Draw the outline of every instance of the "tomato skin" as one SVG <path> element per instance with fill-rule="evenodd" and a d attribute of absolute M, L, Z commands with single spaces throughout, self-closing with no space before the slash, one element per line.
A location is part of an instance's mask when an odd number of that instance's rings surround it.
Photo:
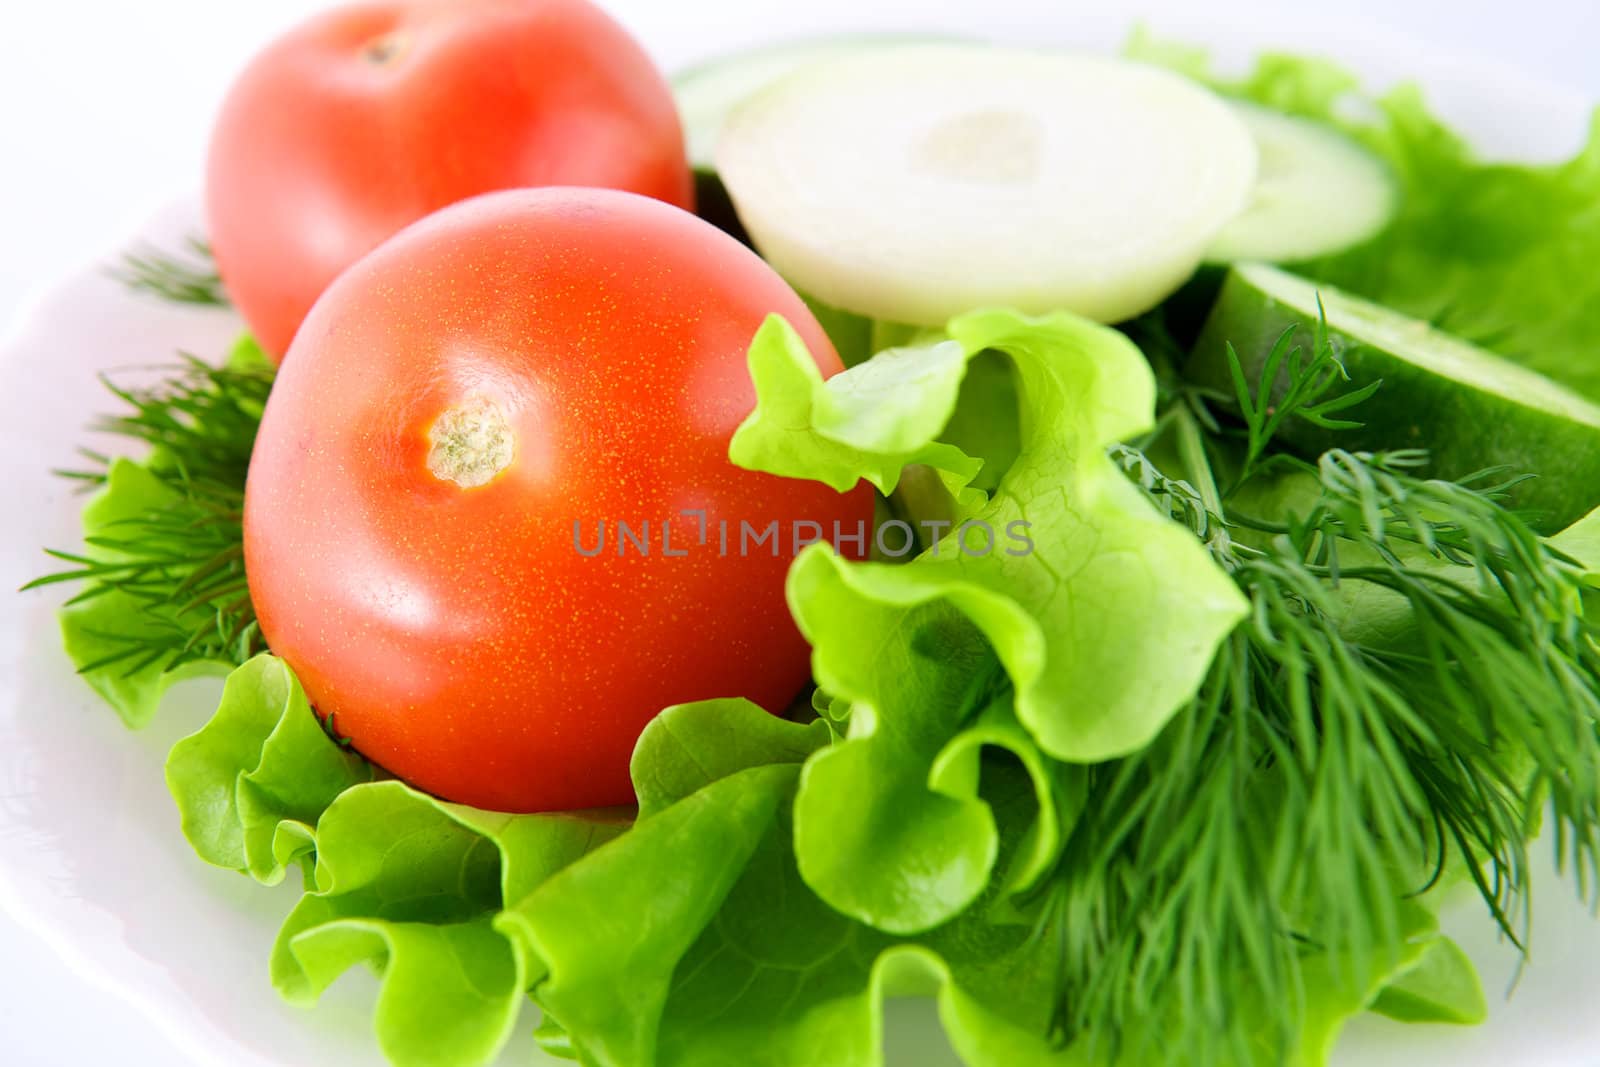
<path fill-rule="evenodd" d="M 639 732 L 661 708 L 675 703 L 739 694 L 781 711 L 809 678 L 808 649 L 785 608 L 784 581 L 792 551 L 738 553 L 738 522 L 780 522 L 786 541 L 795 518 L 870 530 L 873 495 L 741 470 L 727 460 L 728 440 L 755 403 L 745 359 L 750 340 L 769 312 L 783 314 L 802 334 L 825 375 L 841 369 L 833 348 L 805 305 L 761 259 L 705 222 L 649 199 L 608 190 L 542 189 L 493 194 L 450 208 L 402 233 L 336 280 L 306 321 L 274 386 L 257 439 L 245 496 L 245 549 L 250 588 L 268 644 L 296 671 L 314 704 L 357 749 L 394 774 L 435 795 L 499 811 L 561 810 L 632 802 L 627 763 Z M 431 442 L 451 411 L 472 410 L 489 398 L 515 437 L 514 459 L 486 485 L 465 489 L 430 469 Z M 618 554 L 615 522 L 651 523 L 651 555 Z M 573 522 L 592 551 L 598 521 L 609 527 L 605 552 L 585 557 L 574 544 Z M 707 545 L 682 511 L 704 508 L 709 521 Z M 733 523 L 729 555 L 719 555 L 717 523 Z M 660 521 L 670 520 L 675 557 L 662 555 Z"/>
<path fill-rule="evenodd" d="M 215 125 L 208 157 L 206 209 L 211 243 L 230 296 L 265 349 L 280 358 L 315 300 L 341 271 L 404 227 L 451 203 L 493 190 L 546 185 L 601 186 L 633 191 L 688 208 L 693 196 L 681 130 L 669 88 L 646 54 L 622 28 L 586 0 L 392 0 L 337 9 L 304 24 L 260 53 L 233 85 Z"/>

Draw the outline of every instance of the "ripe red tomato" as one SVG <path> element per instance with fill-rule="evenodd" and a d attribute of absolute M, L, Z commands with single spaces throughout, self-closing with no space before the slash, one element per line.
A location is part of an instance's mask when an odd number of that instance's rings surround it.
<path fill-rule="evenodd" d="M 623 188 L 689 208 L 693 194 L 679 122 L 669 89 L 648 57 L 623 29 L 586 0 L 392 0 L 337 9 L 301 26 L 257 56 L 232 88 L 214 130 L 208 162 L 207 211 L 211 243 L 230 296 L 265 349 L 279 358 L 315 300 L 339 273 L 400 229 L 444 206 L 481 193 L 516 187 L 563 185 Z"/>
<path fill-rule="evenodd" d="M 302 327 L 270 396 L 248 475 L 244 523 L 249 586 L 268 644 L 296 671 L 317 709 L 368 758 L 422 789 L 452 800 L 512 812 L 628 803 L 630 751 L 648 719 L 669 704 L 739 694 L 778 711 L 807 680 L 808 650 L 787 613 L 783 587 L 797 520 L 814 520 L 827 538 L 870 531 L 872 492 L 864 485 L 849 493 L 735 468 L 726 457 L 731 434 L 755 404 L 745 360 L 750 340 L 768 313 L 781 313 L 801 332 L 825 375 L 841 369 L 835 352 L 805 305 L 761 259 L 705 222 L 650 199 L 613 191 L 545 189 L 497 193 L 449 208 L 403 232 L 336 280 Z M 741 543 L 742 522 L 761 535 L 776 520 L 783 545 Z"/>

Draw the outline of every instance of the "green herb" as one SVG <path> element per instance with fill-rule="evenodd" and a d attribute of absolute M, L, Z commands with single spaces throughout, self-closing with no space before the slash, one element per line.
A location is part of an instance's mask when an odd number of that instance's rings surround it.
<path fill-rule="evenodd" d="M 175 255 L 152 248 L 142 248 L 125 254 L 112 274 L 130 288 L 179 303 L 218 306 L 229 306 L 229 300 L 216 266 L 209 244 L 203 239 L 191 237 L 186 241 L 183 254 Z"/>
<path fill-rule="evenodd" d="M 1361 388 L 1324 399 L 1335 386 L 1350 379 L 1329 343 L 1325 314 L 1320 315 L 1309 359 L 1296 341 L 1294 326 L 1283 331 L 1263 364 L 1259 387 L 1252 393 L 1242 363 L 1230 343 L 1226 351 L 1237 403 L 1246 428 L 1246 447 L 1236 484 L 1242 484 L 1265 470 L 1269 447 L 1285 424 L 1296 418 L 1328 430 L 1352 429 L 1361 424 L 1333 417 L 1369 399 L 1383 383 L 1377 380 Z M 1273 395 L 1282 375 L 1286 375 L 1286 390 L 1280 398 Z"/>
<path fill-rule="evenodd" d="M 38 578 L 23 588 L 79 582 L 84 588 L 67 603 L 75 606 L 113 595 L 126 597 L 138 607 L 137 624 L 95 631 L 100 655 L 77 665 L 81 674 L 115 669 L 127 678 L 154 666 L 167 673 L 198 662 L 242 663 L 264 648 L 244 576 L 242 519 L 244 483 L 257 428 L 272 381 L 270 373 L 237 357 L 220 370 L 191 356 L 155 387 L 125 388 L 103 377 L 106 387 L 128 408 L 125 413 L 101 418 L 91 428 L 151 446 L 151 456 L 142 466 L 164 489 L 159 502 L 142 505 L 88 534 L 83 552 L 47 551 L 69 568 Z M 114 460 L 86 449 L 91 468 L 59 473 L 92 486 L 107 487 Z"/>
<path fill-rule="evenodd" d="M 1312 463 L 1267 450 L 1276 429 L 1290 418 L 1324 418 L 1365 398 L 1371 390 L 1323 399 L 1337 377 L 1323 354 L 1301 359 L 1284 338 L 1278 362 L 1290 379 L 1287 399 L 1274 406 L 1237 378 L 1238 428 L 1195 408 L 1195 395 L 1174 384 L 1165 426 L 1187 477 L 1167 477 L 1146 451 L 1120 446 L 1113 453 L 1153 503 L 1195 531 L 1250 600 L 1250 619 L 1224 643 L 1199 694 L 1153 745 L 1127 758 L 1091 768 L 1085 814 L 1044 889 L 1043 927 L 1061 942 L 1057 1036 L 1140 1064 L 1280 1062 L 1289 1057 L 1305 1021 L 1308 968 L 1330 960 L 1334 979 L 1353 992 L 1394 969 L 1409 898 L 1448 878 L 1470 879 L 1508 938 L 1524 945 L 1529 913 L 1529 847 L 1547 798 L 1560 858 L 1591 892 L 1600 868 L 1600 632 L 1580 612 L 1583 572 L 1499 503 L 1507 484 L 1492 472 L 1456 483 L 1418 479 L 1419 453 L 1355 454 L 1333 450 Z M 1365 595 L 1406 620 L 1400 640 L 1367 640 L 1351 624 L 1350 598 Z M 1267 1011 L 1236 996 L 1241 987 L 1278 992 Z M 1289 471 L 1278 487 L 1255 485 L 1268 467 Z"/>

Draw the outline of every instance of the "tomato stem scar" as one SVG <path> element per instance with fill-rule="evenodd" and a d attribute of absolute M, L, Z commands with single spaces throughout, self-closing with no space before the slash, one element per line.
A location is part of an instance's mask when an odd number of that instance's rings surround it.
<path fill-rule="evenodd" d="M 367 42 L 362 51 L 363 58 L 374 65 L 382 66 L 394 61 L 404 49 L 405 38 L 398 30 L 374 38 Z"/>
<path fill-rule="evenodd" d="M 486 396 L 474 395 L 442 413 L 429 429 L 430 451 L 428 457 L 428 468 L 439 480 L 452 482 L 463 488 L 475 488 L 485 485 L 510 465 L 515 453 L 515 437 L 499 404 Z"/>

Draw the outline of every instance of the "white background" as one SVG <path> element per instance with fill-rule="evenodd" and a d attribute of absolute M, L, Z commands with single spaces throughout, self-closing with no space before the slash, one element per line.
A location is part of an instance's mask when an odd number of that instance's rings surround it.
<path fill-rule="evenodd" d="M 231 75 L 263 41 L 323 4 L 306 0 L 70 0 L 8 1 L 0 41 L 0 330 L 24 310 L 30 293 L 111 248 L 153 205 L 198 187 L 210 116 Z M 102 1063 L 168 1065 L 175 1055 L 150 1025 L 117 1000 L 82 983 L 27 933 L 0 916 L 0 1063 L 29 1067 Z M 1540 73 L 1600 100 L 1600 7 L 1594 0 L 1518 0 L 1514 3 L 1437 0 L 1315 0 L 1322 12 L 1386 26 L 1415 38 L 1419 47 L 1473 53 Z M 721 25 L 737 0 L 613 0 L 607 5 L 667 62 L 682 58 L 699 25 Z M 885 28 L 916 26 L 917 2 L 862 0 L 863 22 Z M 1248 18 L 1249 4 L 1205 1 L 1219 19 Z M 759 20 L 764 3 L 748 0 L 737 8 L 739 21 Z M 1069 18 L 1075 4 L 1062 0 L 1038 0 Z M 804 0 L 783 4 L 788 25 Z"/>

